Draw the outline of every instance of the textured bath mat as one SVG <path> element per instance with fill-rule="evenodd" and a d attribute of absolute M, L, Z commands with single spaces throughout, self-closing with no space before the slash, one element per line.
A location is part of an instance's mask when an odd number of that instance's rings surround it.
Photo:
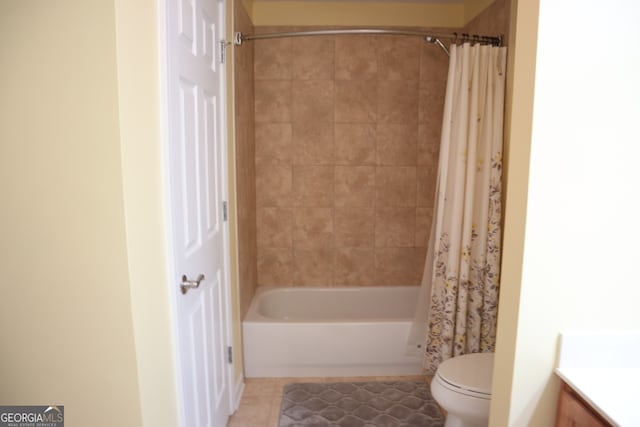
<path fill-rule="evenodd" d="M 421 382 L 397 381 L 399 382 L 355 382 L 333 383 L 297 383 L 285 385 L 280 417 L 279 427 L 410 427 L 443 427 L 444 419 L 437 405 L 431 396 L 428 384 Z"/>

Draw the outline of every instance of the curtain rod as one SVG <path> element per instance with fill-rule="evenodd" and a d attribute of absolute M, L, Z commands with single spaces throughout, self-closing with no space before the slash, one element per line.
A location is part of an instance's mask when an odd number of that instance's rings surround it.
<path fill-rule="evenodd" d="M 326 30 L 317 30 L 290 32 L 269 33 L 261 34 L 245 35 L 240 32 L 235 32 L 234 44 L 241 45 L 245 41 L 291 37 L 332 35 L 353 34 L 381 34 L 398 35 L 419 36 L 424 38 L 426 42 L 437 44 L 442 48 L 446 50 L 440 39 L 449 39 L 453 43 L 462 43 L 469 42 L 490 44 L 496 46 L 502 46 L 503 40 L 503 36 L 490 36 L 462 33 L 441 33 L 441 34 L 426 32 L 409 30 L 391 29 L 353 28 L 346 29 Z"/>

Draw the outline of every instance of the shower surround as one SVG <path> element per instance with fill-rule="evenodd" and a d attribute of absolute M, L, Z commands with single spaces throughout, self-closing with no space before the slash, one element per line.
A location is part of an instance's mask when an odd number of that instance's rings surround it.
<path fill-rule="evenodd" d="M 448 59 L 439 48 L 416 37 L 360 36 L 325 36 L 254 41 L 254 90 L 257 256 L 257 283 L 268 286 L 393 286 L 418 285 L 421 278 L 432 213 Z M 256 32 L 293 31 L 292 27 L 255 27 Z"/>
<path fill-rule="evenodd" d="M 254 73 L 253 48 L 247 49 L 237 49 L 233 51 L 234 64 L 235 142 L 233 151 L 236 160 L 235 171 L 237 214 L 237 233 L 238 275 L 240 306 L 240 314 L 243 319 L 256 290 L 257 278 L 256 207 L 256 195 L 255 186 L 256 182 L 254 161 L 255 157 L 254 128 Z M 234 24 L 237 31 L 253 33 L 254 28 L 241 2 L 234 2 Z"/>

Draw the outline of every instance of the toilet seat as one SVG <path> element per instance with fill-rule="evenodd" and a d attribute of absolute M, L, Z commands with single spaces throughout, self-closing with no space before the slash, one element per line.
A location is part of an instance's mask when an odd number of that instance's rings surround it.
<path fill-rule="evenodd" d="M 492 353 L 474 353 L 451 358 L 441 363 L 436 371 L 435 378 L 442 386 L 454 392 L 476 398 L 490 400 L 491 394 L 494 354 Z"/>

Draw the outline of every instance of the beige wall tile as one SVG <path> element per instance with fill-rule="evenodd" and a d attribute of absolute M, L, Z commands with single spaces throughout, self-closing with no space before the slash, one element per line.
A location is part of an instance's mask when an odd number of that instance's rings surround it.
<path fill-rule="evenodd" d="M 256 164 L 292 164 L 293 158 L 292 131 L 292 125 L 289 123 L 255 123 L 255 160 Z"/>
<path fill-rule="evenodd" d="M 430 167 L 417 167 L 417 206 L 424 207 L 433 207 L 435 202 L 437 174 L 437 169 Z"/>
<path fill-rule="evenodd" d="M 318 79 L 333 80 L 334 76 L 334 37 L 316 36 L 318 37 L 302 37 L 292 39 L 293 55 L 293 79 L 310 80 Z"/>
<path fill-rule="evenodd" d="M 378 123 L 414 124 L 418 122 L 418 108 L 419 88 L 418 81 L 384 81 L 378 81 L 377 105 L 378 111 Z"/>
<path fill-rule="evenodd" d="M 375 261 L 376 285 L 393 286 L 400 286 L 417 285 L 416 274 L 416 261 L 417 257 L 415 248 L 376 248 L 375 253 Z"/>
<path fill-rule="evenodd" d="M 392 36 L 376 36 L 377 50 L 378 80 L 418 80 L 420 73 L 420 52 L 424 41 L 416 37 Z"/>
<path fill-rule="evenodd" d="M 258 285 L 263 286 L 290 286 L 294 285 L 293 278 L 293 254 L 291 248 L 274 248 L 258 247 L 258 260 L 257 264 L 258 276 Z"/>
<path fill-rule="evenodd" d="M 254 77 L 254 53 L 252 48 L 248 51 L 240 52 L 236 51 L 234 58 L 235 71 L 239 72 L 241 78 L 253 81 Z M 238 8 L 234 3 L 233 7 L 234 19 L 234 25 L 237 31 L 247 32 L 248 31 L 254 32 L 255 30 L 248 15 L 245 10 Z"/>
<path fill-rule="evenodd" d="M 291 100 L 292 88 L 291 81 L 267 80 L 255 81 L 255 122 L 291 122 Z"/>
<path fill-rule="evenodd" d="M 252 123 L 254 119 L 254 87 L 253 80 L 249 80 L 246 76 L 242 77 L 237 77 L 236 81 L 235 94 L 236 120 L 244 125 L 244 126 L 248 131 L 252 131 L 252 128 L 247 125 L 247 123 Z"/>
<path fill-rule="evenodd" d="M 256 166 L 256 205 L 259 207 L 291 206 L 293 201 L 292 197 L 293 183 L 293 170 L 292 166 L 286 165 L 266 165 L 260 164 Z"/>
<path fill-rule="evenodd" d="M 376 206 L 397 206 L 412 207 L 416 206 L 416 188 L 417 184 L 416 177 L 416 167 L 397 167 L 393 166 L 385 167 L 380 166 L 376 170 Z"/>
<path fill-rule="evenodd" d="M 421 123 L 437 121 L 442 122 L 444 111 L 444 106 L 446 83 L 437 81 L 420 82 L 419 113 L 419 120 Z"/>
<path fill-rule="evenodd" d="M 334 282 L 336 286 L 373 286 L 375 283 L 375 254 L 373 248 L 338 248 L 335 255 Z"/>
<path fill-rule="evenodd" d="M 418 130 L 417 159 L 417 164 L 420 166 L 426 166 L 437 167 L 439 159 L 439 153 L 441 129 L 441 119 L 436 119 L 430 118 L 427 122 L 419 125 Z"/>
<path fill-rule="evenodd" d="M 234 78 L 237 83 L 234 88 L 235 96 L 235 139 L 236 154 L 235 159 L 237 207 L 237 241 L 238 263 L 238 278 L 240 306 L 240 317 L 244 318 L 254 295 L 257 284 L 257 249 L 256 210 L 255 142 L 254 133 L 254 58 L 253 49 L 237 51 L 234 57 Z M 234 23 L 238 31 L 253 33 L 254 29 L 244 8 L 237 2 L 234 6 Z"/>
<path fill-rule="evenodd" d="M 293 214 L 292 208 L 257 208 L 256 222 L 257 220 L 257 245 L 261 247 L 288 248 L 292 246 Z"/>
<path fill-rule="evenodd" d="M 332 207 L 334 196 L 334 166 L 294 166 L 293 171 L 293 200 L 294 206 L 303 207 Z"/>
<path fill-rule="evenodd" d="M 416 219 L 415 246 L 418 247 L 427 247 L 430 233 L 433 216 L 433 208 L 431 207 L 426 208 L 422 207 L 418 207 L 416 210 Z"/>
<path fill-rule="evenodd" d="M 374 246 L 375 214 L 374 209 L 366 208 L 355 209 L 347 207 L 335 207 L 334 214 L 335 246 L 338 248 L 343 247 L 349 247 L 370 248 Z"/>
<path fill-rule="evenodd" d="M 335 163 L 338 165 L 372 165 L 375 163 L 376 139 L 376 126 L 373 124 L 342 124 L 336 123 L 334 126 L 335 138 L 334 136 L 335 150 Z"/>
<path fill-rule="evenodd" d="M 295 164 L 300 165 L 328 165 L 334 163 L 334 127 L 333 123 L 327 123 L 311 121 L 305 122 L 295 122 L 293 126 L 293 134 L 295 158 Z"/>
<path fill-rule="evenodd" d="M 255 141 L 255 200 L 260 212 L 247 216 L 246 208 L 240 215 L 245 222 L 255 219 L 254 244 L 260 245 L 259 282 L 324 285 L 407 284 L 418 277 L 418 252 L 426 244 L 431 220 L 441 123 L 448 58 L 439 49 L 416 38 L 377 36 L 312 37 L 255 42 L 256 61 L 246 55 L 238 59 L 238 67 L 255 71 L 255 101 L 251 106 L 249 91 L 240 91 L 237 124 L 246 128 L 255 117 L 255 131 L 252 136 L 241 128 L 237 134 L 242 141 L 253 136 Z M 406 265 L 414 265 L 403 274 L 391 260 L 413 253 Z M 256 28 L 258 33 L 264 30 L 291 31 L 296 28 Z M 250 176 L 246 168 L 238 167 L 238 174 Z M 378 271 L 386 272 L 379 281 L 376 277 Z M 238 151 L 249 153 L 245 144 Z M 242 87 L 253 87 L 249 79 Z"/>
<path fill-rule="evenodd" d="M 414 247 L 414 279 L 416 285 L 420 285 L 423 277 L 426 259 L 427 251 L 427 247 Z"/>
<path fill-rule="evenodd" d="M 375 123 L 377 118 L 377 90 L 378 84 L 376 80 L 336 80 L 335 84 L 336 88 L 335 105 L 335 123 Z"/>
<path fill-rule="evenodd" d="M 431 44 L 423 43 L 420 54 L 420 81 L 427 81 L 446 82 L 449 63 L 449 58 L 438 46 Z"/>
<path fill-rule="evenodd" d="M 294 249 L 294 279 L 296 286 L 333 286 L 333 264 L 334 252 L 333 248 L 328 249 L 319 248 L 321 249 Z"/>
<path fill-rule="evenodd" d="M 385 207 L 378 206 L 376 209 L 375 244 L 376 247 L 413 247 L 415 243 L 416 217 L 416 209 L 413 207 L 397 207 L 393 206 Z"/>
<path fill-rule="evenodd" d="M 376 55 L 375 36 L 344 36 L 336 37 L 335 42 L 335 78 L 342 80 L 353 80 L 375 79 L 377 76 L 377 60 Z"/>
<path fill-rule="evenodd" d="M 292 120 L 294 124 L 318 122 L 325 123 L 332 123 L 334 114 L 334 84 L 333 80 L 293 80 L 292 93 Z"/>
<path fill-rule="evenodd" d="M 417 162 L 418 132 L 418 126 L 415 124 L 378 124 L 376 135 L 376 164 L 381 165 L 415 166 Z"/>
<path fill-rule="evenodd" d="M 319 249 L 323 248 L 328 249 L 333 248 L 334 244 L 333 223 L 333 208 L 295 208 L 293 218 L 294 225 L 293 232 L 293 245 L 295 249 Z"/>
<path fill-rule="evenodd" d="M 335 166 L 335 206 L 342 207 L 374 207 L 375 201 L 375 168 L 372 166 Z"/>
<path fill-rule="evenodd" d="M 258 40 L 253 41 L 254 45 L 254 67 L 256 80 L 286 80 L 292 78 L 292 39 L 282 38 L 284 39 Z"/>

